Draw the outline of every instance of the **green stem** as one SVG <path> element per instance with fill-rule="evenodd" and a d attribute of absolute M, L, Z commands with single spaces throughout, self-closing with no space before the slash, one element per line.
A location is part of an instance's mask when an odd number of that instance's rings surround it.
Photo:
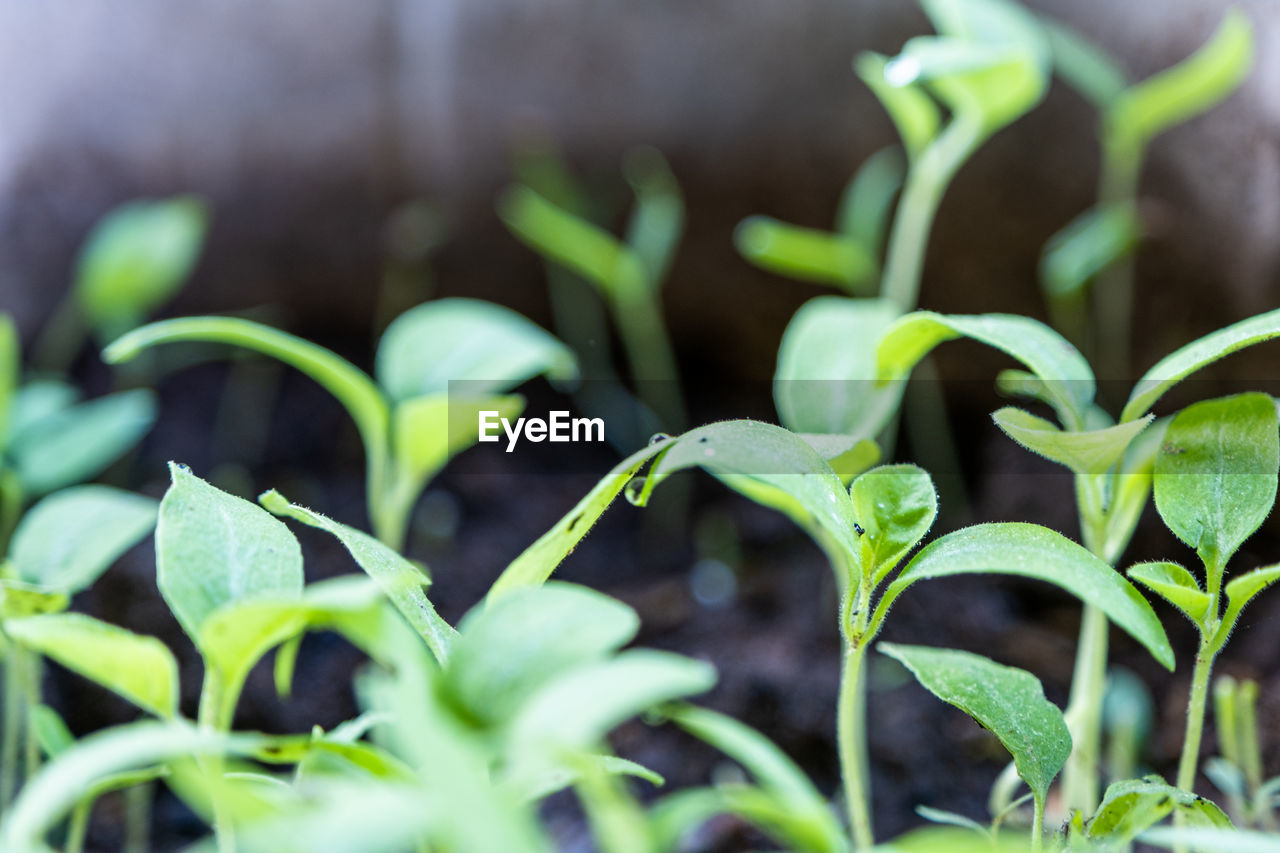
<path fill-rule="evenodd" d="M 1100 379 L 1128 379 L 1131 341 L 1134 288 L 1134 261 L 1132 252 L 1127 252 L 1100 273 L 1093 286 L 1096 353 L 1093 361 L 1101 369 Z M 1099 198 L 1102 205 L 1122 204 L 1136 206 L 1139 173 L 1141 165 L 1141 151 L 1106 141 L 1103 147 L 1103 161 L 1100 178 Z"/>
<path fill-rule="evenodd" d="M 22 694 L 20 673 L 16 658 L 17 647 L 9 642 L 7 656 L 4 662 L 4 701 L 3 732 L 0 738 L 0 809 L 7 807 L 16 792 L 18 776 L 19 749 L 22 731 Z"/>
<path fill-rule="evenodd" d="M 64 848 L 64 853 L 80 853 L 83 849 L 94 800 L 90 798 L 84 798 L 77 803 L 69 819 Z"/>
<path fill-rule="evenodd" d="M 150 847 L 150 825 L 155 786 L 152 781 L 130 787 L 125 793 L 125 824 L 123 853 L 147 853 Z"/>
<path fill-rule="evenodd" d="M 1207 639 L 1202 639 L 1200 650 L 1196 657 L 1187 709 L 1186 726 L 1184 742 L 1177 775 L 1177 787 L 1187 791 L 1193 791 L 1197 772 L 1199 756 L 1211 670 L 1215 656 L 1208 647 Z"/>
<path fill-rule="evenodd" d="M 611 301 L 615 322 L 619 329 L 631 376 L 635 382 L 637 395 L 651 410 L 657 418 L 661 429 L 673 432 L 684 429 L 687 420 L 678 375 L 678 370 L 673 348 L 662 317 L 661 307 L 655 292 Z"/>
<path fill-rule="evenodd" d="M 855 850 L 866 850 L 875 845 L 869 803 L 870 794 L 867 769 L 865 716 L 866 712 L 866 688 L 863 667 L 867 647 L 866 643 L 850 644 L 845 642 L 843 668 L 838 705 L 837 733 L 839 758 L 844 785 L 847 813 Z"/>
<path fill-rule="evenodd" d="M 210 667 L 206 669 L 198 711 L 198 723 L 202 728 L 223 733 L 229 731 L 235 703 L 232 697 L 237 691 L 226 689 L 228 684 L 217 671 Z M 198 759 L 199 765 L 207 777 L 215 781 L 210 797 L 213 814 L 213 827 L 218 853 L 235 853 L 236 846 L 233 825 L 222 798 L 221 781 L 224 771 L 224 757 L 220 754 L 211 754 Z"/>
<path fill-rule="evenodd" d="M 41 657 L 34 652 L 24 649 L 16 649 L 20 654 L 19 661 L 24 684 L 25 704 L 24 712 L 25 720 L 24 751 L 24 774 L 26 779 L 31 779 L 39 768 L 41 761 L 41 753 L 35 728 L 32 724 L 32 710 L 41 703 Z"/>
<path fill-rule="evenodd" d="M 1044 797 L 1035 797 L 1034 802 L 1033 823 L 1031 831 L 1031 847 L 1032 853 L 1040 853 L 1042 846 L 1045 805 Z"/>

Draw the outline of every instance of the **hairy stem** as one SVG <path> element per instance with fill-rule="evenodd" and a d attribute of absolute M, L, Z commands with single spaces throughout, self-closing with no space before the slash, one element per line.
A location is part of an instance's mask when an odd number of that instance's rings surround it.
<path fill-rule="evenodd" d="M 1200 650 L 1196 657 L 1187 709 L 1184 742 L 1177 775 L 1177 787 L 1187 791 L 1192 791 L 1195 783 L 1211 671 L 1215 655 L 1207 647 L 1207 642 L 1202 640 Z"/>
<path fill-rule="evenodd" d="M 866 850 L 875 845 L 869 801 L 870 794 L 867 769 L 865 716 L 866 710 L 866 686 L 863 668 L 867 647 L 866 643 L 850 644 L 846 642 L 838 706 L 837 732 L 839 757 L 844 786 L 848 819 L 856 850 Z"/>

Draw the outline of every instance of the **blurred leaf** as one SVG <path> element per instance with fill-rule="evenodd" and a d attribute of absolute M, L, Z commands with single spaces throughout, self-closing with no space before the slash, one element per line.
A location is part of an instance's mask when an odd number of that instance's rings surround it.
<path fill-rule="evenodd" d="M 742 221 L 734 232 L 735 245 L 744 258 L 763 269 L 796 279 L 832 285 L 853 293 L 866 289 L 878 267 L 871 248 L 846 235 L 788 224 L 766 216 L 753 216 Z"/>
<path fill-rule="evenodd" d="M 1229 95 L 1247 74 L 1253 59 L 1252 27 L 1244 14 L 1236 8 L 1230 8 L 1212 37 L 1196 52 L 1178 64 L 1126 89 L 1115 100 L 1105 115 L 1106 135 L 1116 140 L 1117 146 L 1139 152 L 1155 137 L 1171 127 L 1206 111 Z"/>
<path fill-rule="evenodd" d="M 155 527 L 157 515 L 157 502 L 151 499 L 107 486 L 90 485 L 68 488 L 48 496 L 27 511 L 15 530 L 10 549 L 10 558 L 17 578 L 45 589 L 73 593 L 88 587 L 127 550 L 135 545 Z"/>
<path fill-rule="evenodd" d="M 844 484 L 848 485 L 857 475 L 862 473 L 880 461 L 881 451 L 875 441 L 842 434 L 827 434 L 797 433 L 798 437 L 811 447 L 828 463 Z"/>
<path fill-rule="evenodd" d="M 157 583 L 165 600 L 188 635 L 199 647 L 207 617 L 228 603 L 265 598 L 300 597 L 303 580 L 302 558 L 298 543 L 285 525 L 254 504 L 219 490 L 192 474 L 186 466 L 170 463 L 172 482 L 161 503 L 156 538 Z"/>
<path fill-rule="evenodd" d="M 180 196 L 166 200 L 147 200 L 130 202 L 113 209 L 97 223 L 88 238 L 78 261 L 75 284 L 75 294 L 88 320 L 95 329 L 107 334 L 118 334 L 136 325 L 171 298 L 186 282 L 197 262 L 207 225 L 208 213 L 205 203 L 193 196 Z"/>
<path fill-rule="evenodd" d="M 1200 589 L 1199 584 L 1187 569 L 1175 563 L 1166 562 L 1137 563 L 1126 571 L 1128 577 L 1156 593 L 1184 614 L 1195 624 L 1200 625 L 1212 606 L 1209 594 Z"/>
<path fill-rule="evenodd" d="M 884 237 L 892 213 L 893 201 L 903 183 L 906 167 L 901 149 L 896 144 L 878 150 L 863 162 L 843 193 L 836 223 L 836 231 L 853 239 L 870 254 L 874 263 L 884 246 Z"/>
<path fill-rule="evenodd" d="M 1141 834 L 1137 840 L 1145 844 L 1168 849 L 1190 848 L 1200 853 L 1276 853 L 1275 833 L 1228 829 L 1193 827 L 1177 827 L 1169 826 L 1152 828 Z"/>
<path fill-rule="evenodd" d="M 1211 801 L 1169 785 L 1157 775 L 1149 775 L 1141 779 L 1126 780 L 1114 783 L 1108 787 L 1094 816 L 1088 825 L 1088 838 L 1104 840 L 1112 844 L 1128 844 L 1146 830 L 1176 811 L 1191 826 L 1231 828 L 1231 823 L 1225 814 Z"/>
<path fill-rule="evenodd" d="M 24 488 L 30 495 L 42 495 L 95 477 L 135 445 L 150 428 L 157 416 L 154 393 L 140 389 L 117 393 L 59 410 L 24 425 L 20 432 L 15 428 L 8 451 Z M 50 394 L 42 403 L 56 402 Z"/>
<path fill-rule="evenodd" d="M 1104 556 L 1108 562 L 1117 562 L 1128 543 L 1150 496 L 1155 460 L 1170 418 L 1159 418 L 1131 442 L 1112 481 L 1111 511 L 1108 518 L 1104 547 Z"/>
<path fill-rule="evenodd" d="M 19 337 L 11 316 L 5 312 L 0 312 L 0 453 L 4 448 L 4 441 L 9 433 L 13 405 L 21 372 L 21 351 Z"/>
<path fill-rule="evenodd" d="M 893 84 L 886 79 L 886 68 L 890 59 L 877 53 L 867 52 L 859 55 L 855 61 L 855 72 L 869 86 L 889 114 L 911 160 L 915 161 L 937 134 L 941 123 L 940 111 L 929 95 L 916 86 Z"/>
<path fill-rule="evenodd" d="M 1132 250 L 1141 236 L 1141 224 L 1133 207 L 1124 203 L 1088 209 L 1049 239 L 1040 260 L 1040 279 L 1045 292 L 1052 298 L 1069 298 L 1082 292 L 1088 282 Z"/>
<path fill-rule="evenodd" d="M 63 611 L 69 606 L 69 595 L 64 592 L 50 592 L 21 581 L 0 578 L 0 621 Z"/>
<path fill-rule="evenodd" d="M 401 480 L 397 486 L 416 499 L 424 484 L 454 456 L 475 444 L 480 438 L 478 424 L 480 411 L 495 411 L 499 417 L 515 420 L 524 408 L 525 399 L 518 395 L 474 397 L 442 393 L 434 393 L 404 400 L 394 408 L 392 416 L 393 457 Z"/>
<path fill-rule="evenodd" d="M 35 737 L 42 751 L 47 758 L 53 758 L 60 754 L 75 743 L 75 739 L 59 714 L 51 707 L 45 704 L 30 706 L 30 723 Z"/>
<path fill-rule="evenodd" d="M 956 650 L 901 645 L 880 642 L 876 649 L 904 664 L 923 686 L 940 699 L 959 708 L 992 733 L 1013 756 L 1019 776 L 1027 783 L 1039 805 L 1043 807 L 1049 786 L 1071 753 L 1072 740 L 1061 711 L 1046 699 L 1039 679 L 1024 670 L 1002 665 L 981 656 Z"/>
<path fill-rule="evenodd" d="M 791 319 L 780 344 L 774 382 L 774 397 L 782 423 L 789 428 L 804 433 L 838 433 L 871 438 L 880 432 L 897 409 L 903 390 L 901 383 L 877 384 L 876 343 L 901 314 L 890 300 L 821 296 L 806 302 Z"/>
<path fill-rule="evenodd" d="M 679 186 L 666 160 L 656 148 L 640 147 L 628 151 L 623 163 L 623 172 L 635 195 L 636 202 L 627 227 L 626 241 L 646 269 L 650 286 L 657 287 L 665 280 L 678 245 L 684 225 L 684 205 Z"/>
<path fill-rule="evenodd" d="M 43 379 L 26 382 L 17 388 L 12 399 L 7 427 L 6 446 L 45 418 L 69 407 L 79 400 L 80 392 L 76 387 L 60 381 Z"/>
<path fill-rule="evenodd" d="M 1063 430 L 1051 422 L 1014 407 L 1003 407 L 992 414 L 992 419 L 1001 430 L 1020 445 L 1046 458 L 1063 465 L 1079 475 L 1102 475 L 1120 461 L 1131 442 L 1153 419 L 1149 415 L 1143 419 L 1102 429 L 1076 432 Z"/>
<path fill-rule="evenodd" d="M 897 566 L 910 550 L 923 539 L 937 515 L 937 494 L 932 480 L 928 473 L 915 465 L 902 464 L 877 467 L 859 476 L 852 484 L 851 493 L 855 514 L 863 530 L 860 537 L 865 561 L 864 572 L 872 572 L 873 584 L 877 584 Z"/>
<path fill-rule="evenodd" d="M 464 396 L 485 396 L 505 391 L 541 373 L 557 379 L 575 378 L 577 369 L 573 353 L 546 331 L 518 313 L 497 304 L 466 298 L 447 298 L 424 303 L 400 315 L 384 332 L 378 348 L 375 374 L 379 383 L 393 401 L 449 392 L 453 382 L 466 383 L 460 386 Z"/>
<path fill-rule="evenodd" d="M 1098 607 L 1115 623 L 1148 649 L 1161 664 L 1172 671 L 1175 662 L 1172 650 L 1156 615 L 1141 594 L 1109 565 L 1078 544 L 1047 528 L 1025 523 L 990 523 L 970 526 L 938 538 L 919 551 L 886 590 L 877 606 L 876 619 L 881 619 L 895 599 L 911 584 L 924 579 L 976 573 L 1004 574 L 1039 579 L 1062 588 L 1083 602 Z"/>
<path fill-rule="evenodd" d="M 163 718 L 176 716 L 178 699 L 178 669 L 174 656 L 159 639 L 138 634 L 82 614 L 65 613 L 38 616 L 5 622 L 5 630 L 14 641 L 109 689 L 148 712 Z"/>
<path fill-rule="evenodd" d="M 919 816 L 932 823 L 963 828 L 971 830 L 989 841 L 991 834 L 987 827 L 976 821 L 963 815 L 953 812 L 917 804 L 915 811 Z"/>
<path fill-rule="evenodd" d="M 1055 68 L 1062 79 L 1100 111 L 1111 105 L 1126 87 L 1127 81 L 1122 71 L 1111 58 L 1071 28 L 1046 17 L 1041 17 L 1040 22 L 1049 43 Z"/>
<path fill-rule="evenodd" d="M 1155 465 L 1154 493 L 1157 509 L 1172 533 L 1196 551 L 1211 571 L 1220 572 L 1240 546 L 1265 520 L 1275 502 L 1280 461 L 1280 428 L 1274 400 L 1266 394 L 1248 393 L 1193 404 L 1180 412 L 1169 425 Z"/>

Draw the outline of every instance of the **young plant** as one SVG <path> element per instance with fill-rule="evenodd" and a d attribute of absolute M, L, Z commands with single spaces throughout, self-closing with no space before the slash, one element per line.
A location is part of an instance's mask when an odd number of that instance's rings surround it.
<path fill-rule="evenodd" d="M 1003 371 L 997 382 L 1005 392 L 1043 402 L 1055 412 L 1061 426 L 1017 407 L 1005 407 L 992 414 L 997 426 L 1022 446 L 1067 467 L 1074 475 L 1083 543 L 1091 553 L 1114 567 L 1130 541 L 1151 490 L 1152 472 L 1163 429 L 1161 421 L 1152 426 L 1150 410 L 1167 391 L 1187 376 L 1233 352 L 1280 335 L 1280 311 L 1273 311 L 1236 323 L 1182 347 L 1153 366 L 1134 387 L 1116 423 L 1095 402 L 1096 380 L 1087 362 L 1073 346 L 1053 330 L 1029 318 L 998 314 L 966 316 L 918 312 L 902 318 L 882 338 L 878 351 L 880 376 L 886 381 L 902 381 L 918 361 L 943 341 L 967 337 L 1007 353 L 1028 369 Z M 1068 713 L 1074 740 L 1073 754 L 1063 775 L 1065 805 L 1087 815 L 1097 806 L 1102 702 L 1106 682 L 1107 620 L 1102 611 L 1085 606 Z"/>
<path fill-rule="evenodd" d="M 1205 773 L 1228 798 L 1233 820 L 1237 823 L 1273 832 L 1277 829 L 1275 816 L 1276 794 L 1280 787 L 1280 778 L 1263 779 L 1262 741 L 1260 737 L 1257 716 L 1258 682 L 1251 679 L 1238 680 L 1225 675 L 1215 679 L 1213 694 L 1215 723 L 1219 755 L 1206 763 Z"/>
<path fill-rule="evenodd" d="M 1157 137 L 1173 127 L 1201 115 L 1230 95 L 1247 75 L 1253 56 L 1252 28 L 1243 13 L 1231 7 L 1210 39 L 1188 59 L 1133 85 L 1112 60 L 1069 28 L 1048 20 L 1043 21 L 1058 74 L 1098 110 L 1102 159 L 1097 204 L 1074 220 L 1048 242 L 1041 261 L 1041 283 L 1056 325 L 1117 377 L 1127 377 L 1133 308 L 1133 271 L 1132 254 L 1143 233 L 1137 198 L 1140 175 L 1149 147 Z M 1093 299 L 1092 324 L 1086 322 L 1090 295 Z"/>
<path fill-rule="evenodd" d="M 472 299 L 450 298 L 425 303 L 398 317 L 381 337 L 375 363 L 375 379 L 335 353 L 284 332 L 248 320 L 225 317 L 195 317 L 161 321 L 134 330 L 107 347 L 103 357 L 110 363 L 126 362 L 150 347 L 165 343 L 193 341 L 226 344 L 263 353 L 296 368 L 323 386 L 345 407 L 355 423 L 365 448 L 368 513 L 375 536 L 398 551 L 404 546 L 411 510 L 427 483 L 452 457 L 478 441 L 477 414 L 490 409 L 512 419 L 523 409 L 523 398 L 506 392 L 530 378 L 544 374 L 556 380 L 576 376 L 575 359 L 563 344 L 521 315 L 497 305 Z"/>

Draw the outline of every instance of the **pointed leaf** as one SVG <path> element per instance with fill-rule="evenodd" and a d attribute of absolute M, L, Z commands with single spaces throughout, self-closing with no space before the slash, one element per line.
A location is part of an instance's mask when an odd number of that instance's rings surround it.
<path fill-rule="evenodd" d="M 1271 566 L 1253 570 L 1232 580 L 1224 586 L 1228 599 L 1228 605 L 1218 630 L 1211 641 L 1211 650 L 1220 650 L 1225 644 L 1236 623 L 1243 608 L 1259 593 L 1280 579 L 1280 566 Z"/>
<path fill-rule="evenodd" d="M 65 489 L 43 499 L 25 514 L 15 531 L 10 551 L 10 559 L 19 579 L 43 588 L 73 593 L 86 588 L 125 552 L 149 533 L 156 524 L 157 501 L 107 486 L 90 485 Z"/>
<path fill-rule="evenodd" d="M 967 527 L 936 539 L 917 553 L 886 590 L 872 620 L 879 623 L 897 596 L 917 580 L 973 573 L 1005 574 L 1039 579 L 1060 587 L 1084 602 L 1098 607 L 1115 623 L 1148 649 L 1159 662 L 1172 671 L 1175 657 L 1158 618 L 1141 594 L 1116 571 L 1080 545 L 1047 528 L 1026 523 L 993 523 Z"/>
<path fill-rule="evenodd" d="M 450 382 L 464 382 L 466 396 L 483 396 L 506 391 L 541 373 L 560 379 L 576 377 L 576 361 L 571 351 L 553 336 L 517 312 L 496 304 L 468 298 L 450 298 L 431 301 L 408 310 L 389 325 L 378 346 L 375 374 L 379 383 L 393 401 L 450 391 Z"/>
<path fill-rule="evenodd" d="M 81 614 L 64 613 L 6 621 L 5 630 L 14 641 L 43 655 L 122 696 L 145 710 L 162 718 L 170 718 L 176 715 L 178 698 L 178 672 L 175 657 L 162 642 Z"/>
<path fill-rule="evenodd" d="M 734 233 L 735 245 L 744 258 L 762 269 L 800 280 L 832 285 L 853 292 L 863 289 L 859 286 L 868 283 L 878 268 L 870 249 L 849 236 L 793 225 L 765 216 L 754 216 L 740 222 Z"/>
<path fill-rule="evenodd" d="M 1086 431 L 1064 431 L 1051 422 L 1014 407 L 1005 407 L 993 413 L 992 418 L 998 427 L 1020 445 L 1042 456 L 1065 466 L 1077 474 L 1098 475 L 1107 472 L 1121 459 L 1131 442 L 1152 421 L 1151 417 L 1106 428 Z"/>
<path fill-rule="evenodd" d="M 1040 681 L 1024 670 L 1002 665 L 978 655 L 954 650 L 883 643 L 877 645 L 878 650 L 903 663 L 924 687 L 944 701 L 956 706 L 994 734 L 1013 756 L 1019 776 L 1027 783 L 1038 803 L 1043 804 L 1050 784 L 1070 756 L 1072 741 L 1061 711 L 1046 699 Z"/>
<path fill-rule="evenodd" d="M 1207 799 L 1169 785 L 1157 775 L 1149 775 L 1141 779 L 1126 780 L 1114 783 L 1108 787 L 1094 816 L 1088 824 L 1087 837 L 1091 839 L 1104 840 L 1110 845 L 1126 845 L 1140 834 L 1177 810 L 1190 826 L 1231 828 L 1231 823 L 1221 809 Z"/>
<path fill-rule="evenodd" d="M 1280 308 L 1239 322 L 1213 332 L 1181 348 L 1162 359 L 1147 371 L 1134 387 L 1119 420 L 1125 422 L 1141 417 L 1171 388 L 1187 376 L 1220 359 L 1237 351 L 1280 336 Z"/>
<path fill-rule="evenodd" d="M 1195 624 L 1200 624 L 1208 613 L 1211 605 L 1210 596 L 1200 588 L 1198 583 L 1188 570 L 1178 564 L 1169 562 L 1138 563 L 1126 572 L 1128 576 L 1159 595 L 1184 614 Z"/>
<path fill-rule="evenodd" d="M 1043 382 L 1064 425 L 1070 430 L 1081 427 L 1095 392 L 1095 380 L 1090 367 L 1075 347 L 1047 326 L 1030 318 L 1001 314 L 943 316 L 932 312 L 915 312 L 900 319 L 885 333 L 878 347 L 878 372 L 882 380 L 903 379 L 924 356 L 938 344 L 964 336 L 996 348 L 1019 360 Z"/>
<path fill-rule="evenodd" d="M 254 504 L 216 489 L 190 472 L 185 466 L 171 463 L 172 484 L 162 500 L 156 534 L 157 583 L 164 598 L 187 634 L 199 644 L 203 624 L 210 614 L 229 603 L 265 597 L 279 598 L 300 596 L 303 582 L 302 558 L 298 542 L 282 523 Z"/>
<path fill-rule="evenodd" d="M 1266 394 L 1248 393 L 1193 404 L 1178 414 L 1168 426 L 1154 469 L 1154 492 L 1157 509 L 1170 530 L 1183 542 L 1196 550 L 1211 570 L 1221 571 L 1241 544 L 1262 524 L 1275 502 L 1280 461 L 1280 424 L 1273 399 Z"/>
<path fill-rule="evenodd" d="M 873 581 L 878 584 L 928 532 L 937 514 L 937 494 L 932 480 L 926 471 L 916 466 L 903 464 L 881 466 L 868 471 L 853 481 L 851 492 L 855 514 L 863 530 L 861 537 L 867 568 L 873 572 Z"/>

